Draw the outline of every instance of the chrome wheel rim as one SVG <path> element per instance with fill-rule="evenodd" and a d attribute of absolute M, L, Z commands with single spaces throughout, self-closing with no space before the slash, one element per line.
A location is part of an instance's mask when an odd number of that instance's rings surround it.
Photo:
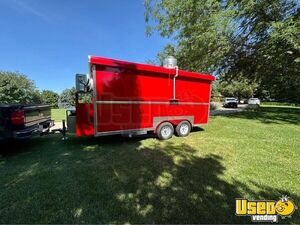
<path fill-rule="evenodd" d="M 180 132 L 183 136 L 184 135 L 188 134 L 189 130 L 189 126 L 186 124 L 182 124 L 180 127 Z"/>
<path fill-rule="evenodd" d="M 161 135 L 165 138 L 166 138 L 170 136 L 172 132 L 171 128 L 168 126 L 164 126 L 161 130 Z"/>

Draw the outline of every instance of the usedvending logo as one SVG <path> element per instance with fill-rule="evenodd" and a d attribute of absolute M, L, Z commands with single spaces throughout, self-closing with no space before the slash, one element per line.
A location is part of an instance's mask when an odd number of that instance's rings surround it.
<path fill-rule="evenodd" d="M 289 198 L 286 196 L 282 196 L 279 201 L 271 200 L 254 200 L 240 199 L 236 199 L 236 215 L 239 216 L 250 216 L 252 222 L 278 222 L 278 220 L 279 216 L 284 219 L 284 218 L 292 216 L 297 207 L 293 201 Z"/>

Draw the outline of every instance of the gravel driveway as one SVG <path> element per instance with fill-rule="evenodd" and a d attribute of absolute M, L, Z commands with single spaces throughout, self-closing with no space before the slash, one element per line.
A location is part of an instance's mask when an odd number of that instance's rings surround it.
<path fill-rule="evenodd" d="M 212 110 L 210 111 L 210 115 L 217 115 L 228 114 L 240 112 L 246 109 L 247 105 L 248 104 L 240 104 L 239 103 L 238 108 L 226 108 L 222 107 L 218 109 L 214 110 Z"/>

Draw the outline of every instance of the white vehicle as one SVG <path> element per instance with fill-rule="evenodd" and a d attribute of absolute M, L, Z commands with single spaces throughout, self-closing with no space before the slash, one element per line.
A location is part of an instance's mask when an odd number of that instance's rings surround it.
<path fill-rule="evenodd" d="M 260 100 L 257 98 L 251 98 L 248 100 L 248 104 L 251 105 L 260 105 Z"/>
<path fill-rule="evenodd" d="M 230 97 L 232 98 L 225 98 L 225 100 L 223 104 L 224 107 L 237 108 L 238 106 L 238 100 L 236 98 Z"/>

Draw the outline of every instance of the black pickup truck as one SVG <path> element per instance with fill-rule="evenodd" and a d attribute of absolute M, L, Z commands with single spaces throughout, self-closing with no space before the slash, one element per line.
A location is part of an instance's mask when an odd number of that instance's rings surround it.
<path fill-rule="evenodd" d="M 19 139 L 31 137 L 33 134 L 47 132 L 54 124 L 53 120 L 51 120 L 51 110 L 50 106 L 46 105 L 0 105 L 0 141 L 4 141 L 10 139 Z"/>

